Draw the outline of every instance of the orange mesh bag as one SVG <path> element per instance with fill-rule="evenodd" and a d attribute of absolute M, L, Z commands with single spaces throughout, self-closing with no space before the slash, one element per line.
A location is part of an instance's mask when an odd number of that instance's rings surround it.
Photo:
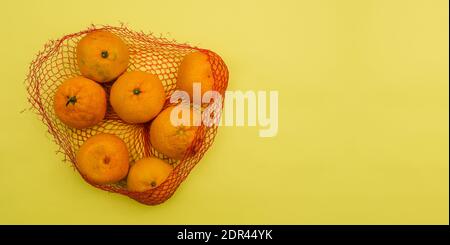
<path fill-rule="evenodd" d="M 150 122 L 143 124 L 128 124 L 119 119 L 109 104 L 105 118 L 100 124 L 90 128 L 80 130 L 66 126 L 56 117 L 53 107 L 53 98 L 57 88 L 64 80 L 81 74 L 78 68 L 76 56 L 76 47 L 78 42 L 85 34 L 100 29 L 109 31 L 119 36 L 127 44 L 130 54 L 130 64 L 127 70 L 139 70 L 149 72 L 156 75 L 161 79 L 167 96 L 165 106 L 169 105 L 170 95 L 175 91 L 177 76 L 177 69 L 182 59 L 186 54 L 196 51 L 202 52 L 208 56 L 214 80 L 213 89 L 221 94 L 223 98 L 228 82 L 228 70 L 221 58 L 213 52 L 185 44 L 179 44 L 174 41 L 141 32 L 133 31 L 124 26 L 117 27 L 109 26 L 92 26 L 86 30 L 65 36 L 57 40 L 49 41 L 43 49 L 31 63 L 26 81 L 29 102 L 47 127 L 54 140 L 59 146 L 59 152 L 63 153 L 66 160 L 70 161 L 75 168 L 76 153 L 83 142 L 93 135 L 100 133 L 113 133 L 124 140 L 130 153 L 130 162 L 152 155 L 165 160 L 174 165 L 174 169 L 170 176 L 158 187 L 145 192 L 131 192 L 126 189 L 126 180 L 110 185 L 99 185 L 89 182 L 86 177 L 82 175 L 85 181 L 98 188 L 111 192 L 123 194 L 147 205 L 157 205 L 169 199 L 212 144 L 217 131 L 217 125 L 209 126 L 201 125 L 197 131 L 193 142 L 185 154 L 182 160 L 176 161 L 169 159 L 152 148 L 150 143 L 149 130 Z M 102 85 L 108 93 L 112 83 L 103 83 Z"/>

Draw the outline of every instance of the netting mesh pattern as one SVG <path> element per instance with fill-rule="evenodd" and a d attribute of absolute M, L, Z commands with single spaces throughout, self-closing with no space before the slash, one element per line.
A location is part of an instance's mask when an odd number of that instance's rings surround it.
<path fill-rule="evenodd" d="M 224 96 L 228 81 L 228 70 L 221 58 L 213 52 L 185 44 L 179 44 L 175 41 L 145 33 L 131 30 L 123 25 L 119 27 L 109 26 L 93 26 L 83 31 L 65 36 L 57 40 L 49 41 L 30 64 L 29 73 L 26 79 L 26 86 L 28 94 L 28 99 L 34 111 L 38 114 L 59 147 L 59 150 L 76 170 L 75 159 L 76 153 L 79 148 L 90 136 L 100 133 L 112 133 L 123 139 L 127 146 L 130 154 L 130 163 L 148 156 L 156 156 L 173 164 L 174 169 L 170 176 L 157 188 L 144 192 L 131 192 L 126 189 L 126 180 L 110 185 L 99 185 L 92 183 L 80 173 L 84 180 L 96 187 L 107 191 L 122 194 L 148 205 L 155 205 L 163 202 L 170 198 L 211 145 L 217 132 L 217 125 L 209 126 L 201 125 L 197 131 L 194 140 L 182 160 L 175 161 L 166 157 L 151 147 L 149 133 L 150 122 L 143 124 L 128 124 L 119 119 L 109 103 L 109 97 L 106 116 L 101 123 L 93 127 L 85 129 L 77 129 L 66 126 L 57 118 L 53 108 L 53 98 L 57 88 L 65 80 L 74 76 L 81 75 L 78 68 L 76 56 L 76 47 L 78 42 L 85 34 L 100 29 L 109 31 L 119 36 L 127 44 L 130 54 L 130 63 L 127 71 L 138 70 L 152 73 L 158 76 L 162 82 L 167 96 L 165 106 L 169 106 L 169 97 L 175 91 L 178 67 L 185 55 L 195 51 L 203 52 L 208 56 L 214 79 L 213 90 L 217 91 Z M 108 93 L 113 82 L 101 84 Z"/>

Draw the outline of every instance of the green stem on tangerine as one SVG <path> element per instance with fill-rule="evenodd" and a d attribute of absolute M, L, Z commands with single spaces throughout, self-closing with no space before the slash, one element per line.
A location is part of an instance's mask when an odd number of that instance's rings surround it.
<path fill-rule="evenodd" d="M 141 92 L 142 91 L 138 88 L 136 88 L 133 90 L 133 94 L 135 95 L 139 95 Z"/>
<path fill-rule="evenodd" d="M 102 58 L 108 58 L 109 54 L 108 51 L 102 51 L 101 54 Z"/>
<path fill-rule="evenodd" d="M 70 96 L 72 97 L 68 97 L 68 99 L 66 103 L 66 107 L 67 106 L 70 104 L 74 105 L 77 101 L 77 100 L 76 96 Z"/>

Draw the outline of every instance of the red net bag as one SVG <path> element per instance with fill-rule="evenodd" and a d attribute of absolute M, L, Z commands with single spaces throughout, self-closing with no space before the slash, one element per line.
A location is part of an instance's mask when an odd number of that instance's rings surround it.
<path fill-rule="evenodd" d="M 49 41 L 31 63 L 26 81 L 29 102 L 47 127 L 59 147 L 59 152 L 63 153 L 66 160 L 70 161 L 76 170 L 75 160 L 76 153 L 83 142 L 93 135 L 100 133 L 112 133 L 123 139 L 127 146 L 130 154 L 130 163 L 152 155 L 173 163 L 174 169 L 170 176 L 160 185 L 156 188 L 145 192 L 132 192 L 128 191 L 124 180 L 115 184 L 107 185 L 99 185 L 92 183 L 84 176 L 80 174 L 87 182 L 96 187 L 107 191 L 122 194 L 148 205 L 160 204 L 170 198 L 212 144 L 217 131 L 217 125 L 207 126 L 202 124 L 197 131 L 193 142 L 181 161 L 175 161 L 166 157 L 152 148 L 149 138 L 149 127 L 151 122 L 143 124 L 128 124 L 119 119 L 109 104 L 105 118 L 100 124 L 90 128 L 80 130 L 66 126 L 56 117 L 53 107 L 53 98 L 57 88 L 64 80 L 81 74 L 78 68 L 76 56 L 76 47 L 78 42 L 85 34 L 100 29 L 109 31 L 119 36 L 128 45 L 130 56 L 130 64 L 127 71 L 138 70 L 149 72 L 158 76 L 162 82 L 167 96 L 165 106 L 169 106 L 169 98 L 175 90 L 177 77 L 177 68 L 186 54 L 196 51 L 202 52 L 208 56 L 214 80 L 213 90 L 217 91 L 224 97 L 228 81 L 228 71 L 226 65 L 218 55 L 208 50 L 195 47 L 185 44 L 179 44 L 174 41 L 141 32 L 133 31 L 124 26 L 117 27 L 109 26 L 92 26 L 86 30 L 65 36 L 57 40 Z M 101 84 L 108 93 L 111 83 Z"/>

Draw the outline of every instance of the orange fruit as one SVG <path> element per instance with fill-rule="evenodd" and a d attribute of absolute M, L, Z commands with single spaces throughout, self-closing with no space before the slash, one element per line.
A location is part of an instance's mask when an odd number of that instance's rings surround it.
<path fill-rule="evenodd" d="M 193 141 L 198 128 L 198 124 L 194 124 L 193 109 L 186 106 L 180 106 L 178 107 L 172 106 L 165 109 L 154 119 L 150 127 L 150 141 L 152 146 L 159 152 L 173 159 L 178 160 L 182 159 L 186 151 Z M 190 113 L 189 124 L 182 123 L 176 127 L 171 121 L 171 112 L 176 109 L 178 110 L 178 117 L 181 118 L 181 113 Z"/>
<path fill-rule="evenodd" d="M 184 57 L 180 65 L 178 70 L 177 85 L 177 89 L 185 91 L 190 95 L 191 102 L 193 99 L 193 83 L 200 83 L 201 87 L 201 96 L 203 96 L 206 91 L 212 90 L 214 82 L 210 63 L 209 63 L 207 55 L 201 52 L 197 51 L 189 54 Z"/>
<path fill-rule="evenodd" d="M 97 184 L 107 184 L 114 183 L 124 178 L 127 174 L 129 167 L 129 154 L 125 143 L 118 137 L 111 134 L 102 133 L 90 137 L 84 142 L 78 151 L 76 157 L 76 165 L 81 174 L 82 174 L 91 182 Z"/>
<path fill-rule="evenodd" d="M 84 76 L 98 82 L 108 82 L 113 80 L 116 78 L 127 69 L 129 62 L 129 53 L 127 45 L 123 42 L 121 38 L 111 32 L 102 30 L 98 30 L 89 33 L 80 40 L 77 46 L 77 59 L 79 68 L 83 76 Z"/>
<path fill-rule="evenodd" d="M 58 87 L 54 97 L 54 109 L 57 117 L 64 123 L 69 126 L 80 129 L 93 126 L 101 122 L 105 115 L 106 111 L 106 94 L 103 88 L 96 82 L 80 76 L 78 77 L 71 78 L 65 81 Z"/>
<path fill-rule="evenodd" d="M 127 72 L 120 76 L 114 83 L 110 92 L 110 102 L 114 110 L 123 121 L 130 123 L 144 123 L 156 117 L 163 107 L 165 100 L 165 94 L 163 85 L 157 76 L 152 74 L 140 71 L 130 71 L 132 72 Z"/>
<path fill-rule="evenodd" d="M 149 190 L 155 188 L 165 181 L 172 171 L 173 167 L 166 162 L 160 159 L 153 157 L 147 157 L 139 160 L 132 165 L 129 172 L 127 179 L 127 184 L 128 190 L 132 191 L 141 192 Z"/>

